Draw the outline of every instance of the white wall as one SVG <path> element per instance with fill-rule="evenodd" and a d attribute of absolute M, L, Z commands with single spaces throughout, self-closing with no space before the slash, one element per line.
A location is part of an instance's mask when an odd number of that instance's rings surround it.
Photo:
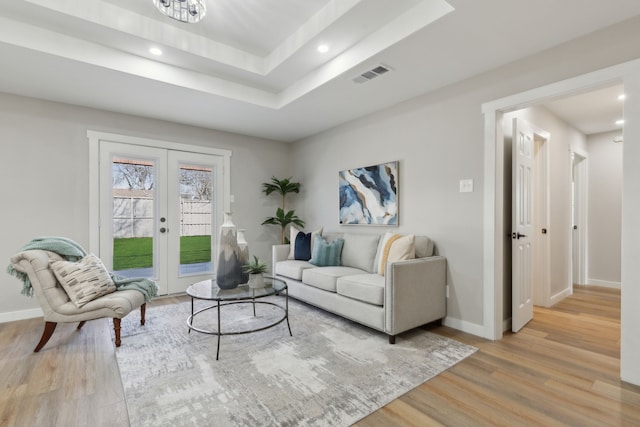
<path fill-rule="evenodd" d="M 628 96 L 625 102 L 625 120 L 623 152 L 622 259 L 621 340 L 621 376 L 623 380 L 640 385 L 640 333 L 640 311 L 637 306 L 640 299 L 640 222 L 638 218 L 640 206 L 640 123 L 634 119 L 640 117 L 640 72 L 636 69 L 626 75 L 624 80 L 625 92 Z"/>
<path fill-rule="evenodd" d="M 435 240 L 439 252 L 448 258 L 448 281 L 452 294 L 448 301 L 447 322 L 470 332 L 482 334 L 484 321 L 483 302 L 483 148 L 484 124 L 480 106 L 484 103 L 628 60 L 640 57 L 640 45 L 632 41 L 640 35 L 640 19 L 635 19 L 475 77 L 435 92 L 418 97 L 385 110 L 342 125 L 294 144 L 294 174 L 306 184 L 306 195 L 297 208 L 312 228 L 322 225 L 331 230 L 346 228 L 338 224 L 338 193 L 337 172 L 342 169 L 395 160 L 400 160 L 400 224 L 399 231 L 426 234 Z M 458 193 L 459 179 L 474 178 L 474 193 Z M 559 162 L 569 163 L 567 151 L 555 155 Z M 568 280 L 553 284 L 556 291 L 566 288 Z M 376 81 L 366 84 L 366 90 L 376 91 Z M 552 226 L 559 230 L 566 224 L 558 220 Z M 358 227 L 361 232 L 376 232 L 380 230 Z M 555 271 L 558 277 L 567 277 L 567 271 Z M 561 218 L 564 207 L 554 217 Z M 568 251 L 562 257 L 569 257 Z"/>
<path fill-rule="evenodd" d="M 587 284 L 620 287 L 621 279 L 621 261 L 622 179 L 623 143 L 613 143 L 614 136 L 622 136 L 620 131 L 590 135 L 587 140 L 589 154 L 588 163 L 588 229 Z"/>
<path fill-rule="evenodd" d="M 569 294 L 571 290 L 571 249 L 572 241 L 571 228 L 572 224 L 571 213 L 571 150 L 577 150 L 582 153 L 587 151 L 586 137 L 580 132 L 559 118 L 541 105 L 504 114 L 503 125 L 506 144 L 511 144 L 512 120 L 516 118 L 525 120 L 533 126 L 549 133 L 550 137 L 548 141 L 549 171 L 549 222 L 545 225 L 548 231 L 547 236 L 550 242 L 550 289 L 549 295 L 553 304 L 558 299 Z M 505 218 L 511 218 L 511 191 L 510 180 L 505 179 Z M 505 279 L 505 318 L 510 317 L 511 278 L 507 275 Z M 511 150 L 505 147 L 505 164 L 511 164 Z M 511 239 L 507 237 L 505 241 L 505 247 L 509 248 L 511 244 Z M 511 230 L 507 220 L 507 229 L 505 235 Z"/>
<path fill-rule="evenodd" d="M 300 211 L 312 227 L 324 226 L 326 230 L 346 229 L 359 232 L 379 232 L 382 227 L 340 226 L 338 218 L 338 172 L 345 169 L 390 161 L 399 160 L 399 231 L 426 235 L 435 240 L 438 253 L 448 258 L 448 282 L 450 286 L 449 316 L 476 324 L 482 323 L 482 194 L 482 164 L 481 121 L 478 104 L 469 102 L 466 96 L 453 96 L 435 103 L 426 102 L 420 99 L 348 124 L 295 144 L 294 153 L 295 173 L 306 185 L 306 193 Z M 473 179 L 475 192 L 471 193 L 459 193 L 459 179 Z"/>
<path fill-rule="evenodd" d="M 274 226 L 261 226 L 263 219 L 274 214 L 278 203 L 277 197 L 267 198 L 261 192 L 261 184 L 273 175 L 285 177 L 290 175 L 290 144 L 96 110 L 5 94 L 0 94 L 0 199 L 2 203 L 2 238 L 0 242 L 0 257 L 7 265 L 11 256 L 34 236 L 55 235 L 70 237 L 88 248 L 89 238 L 88 202 L 89 198 L 89 145 L 86 133 L 88 129 L 232 150 L 231 165 L 231 193 L 235 195 L 235 202 L 232 206 L 235 225 L 245 229 L 251 252 L 269 261 L 271 245 L 279 241 L 279 229 Z M 35 314 L 30 309 L 38 307 L 36 300 L 20 295 L 21 283 L 5 273 L 0 288 L 0 322 Z"/>

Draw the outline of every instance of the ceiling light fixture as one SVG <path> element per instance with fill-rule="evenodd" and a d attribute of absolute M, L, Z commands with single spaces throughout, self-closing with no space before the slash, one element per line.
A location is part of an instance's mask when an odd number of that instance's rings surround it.
<path fill-rule="evenodd" d="M 158 56 L 162 55 L 162 50 L 156 47 L 153 47 L 149 49 L 149 52 L 153 55 Z"/>
<path fill-rule="evenodd" d="M 622 100 L 621 101 L 626 99 L 626 94 L 622 94 L 618 96 L 618 100 Z"/>
<path fill-rule="evenodd" d="M 323 53 L 325 53 L 329 51 L 329 46 L 325 44 L 322 44 L 317 47 L 318 52 Z"/>
<path fill-rule="evenodd" d="M 624 119 L 620 119 L 616 121 L 615 124 L 617 125 L 621 125 L 625 123 L 625 120 Z"/>
<path fill-rule="evenodd" d="M 158 10 L 165 15 L 180 22 L 189 23 L 195 23 L 203 19 L 206 14 L 206 6 L 204 0 L 153 0 L 153 3 Z"/>

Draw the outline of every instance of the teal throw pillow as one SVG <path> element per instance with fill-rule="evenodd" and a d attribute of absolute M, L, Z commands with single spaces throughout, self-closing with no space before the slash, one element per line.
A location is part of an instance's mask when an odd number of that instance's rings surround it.
<path fill-rule="evenodd" d="M 314 240 L 314 245 L 311 258 L 309 262 L 317 266 L 337 266 L 341 265 L 340 261 L 344 240 L 340 238 L 329 242 L 322 236 L 316 236 Z"/>

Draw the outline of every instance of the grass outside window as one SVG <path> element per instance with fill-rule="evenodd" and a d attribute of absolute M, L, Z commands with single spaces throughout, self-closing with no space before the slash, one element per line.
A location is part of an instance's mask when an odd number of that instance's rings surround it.
<path fill-rule="evenodd" d="M 151 237 L 144 237 L 140 238 L 120 238 L 114 239 L 114 245 L 113 268 L 115 271 L 139 268 L 145 268 L 152 267 L 153 263 L 153 241 Z M 180 265 L 211 262 L 211 236 L 182 236 L 180 239 Z"/>

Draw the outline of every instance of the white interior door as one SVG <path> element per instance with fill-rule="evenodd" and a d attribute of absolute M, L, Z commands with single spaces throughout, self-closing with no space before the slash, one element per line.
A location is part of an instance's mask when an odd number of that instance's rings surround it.
<path fill-rule="evenodd" d="M 586 174 L 586 168 L 587 164 L 586 157 L 574 152 L 572 154 L 572 261 L 572 267 L 571 272 L 572 279 L 569 285 L 571 287 L 576 284 L 586 284 L 586 216 L 586 183 L 587 179 Z"/>
<path fill-rule="evenodd" d="M 513 122 L 513 152 L 512 221 L 512 330 L 516 332 L 533 319 L 533 265 L 534 201 L 534 133 L 532 127 L 522 120 L 515 118 Z"/>
<path fill-rule="evenodd" d="M 189 284 L 212 277 L 215 267 L 213 261 L 217 245 L 215 231 L 222 220 L 223 158 L 219 156 L 106 141 L 100 141 L 100 210 L 99 255 L 107 268 L 122 276 L 129 277 L 146 277 L 157 281 L 161 294 L 184 292 Z"/>

